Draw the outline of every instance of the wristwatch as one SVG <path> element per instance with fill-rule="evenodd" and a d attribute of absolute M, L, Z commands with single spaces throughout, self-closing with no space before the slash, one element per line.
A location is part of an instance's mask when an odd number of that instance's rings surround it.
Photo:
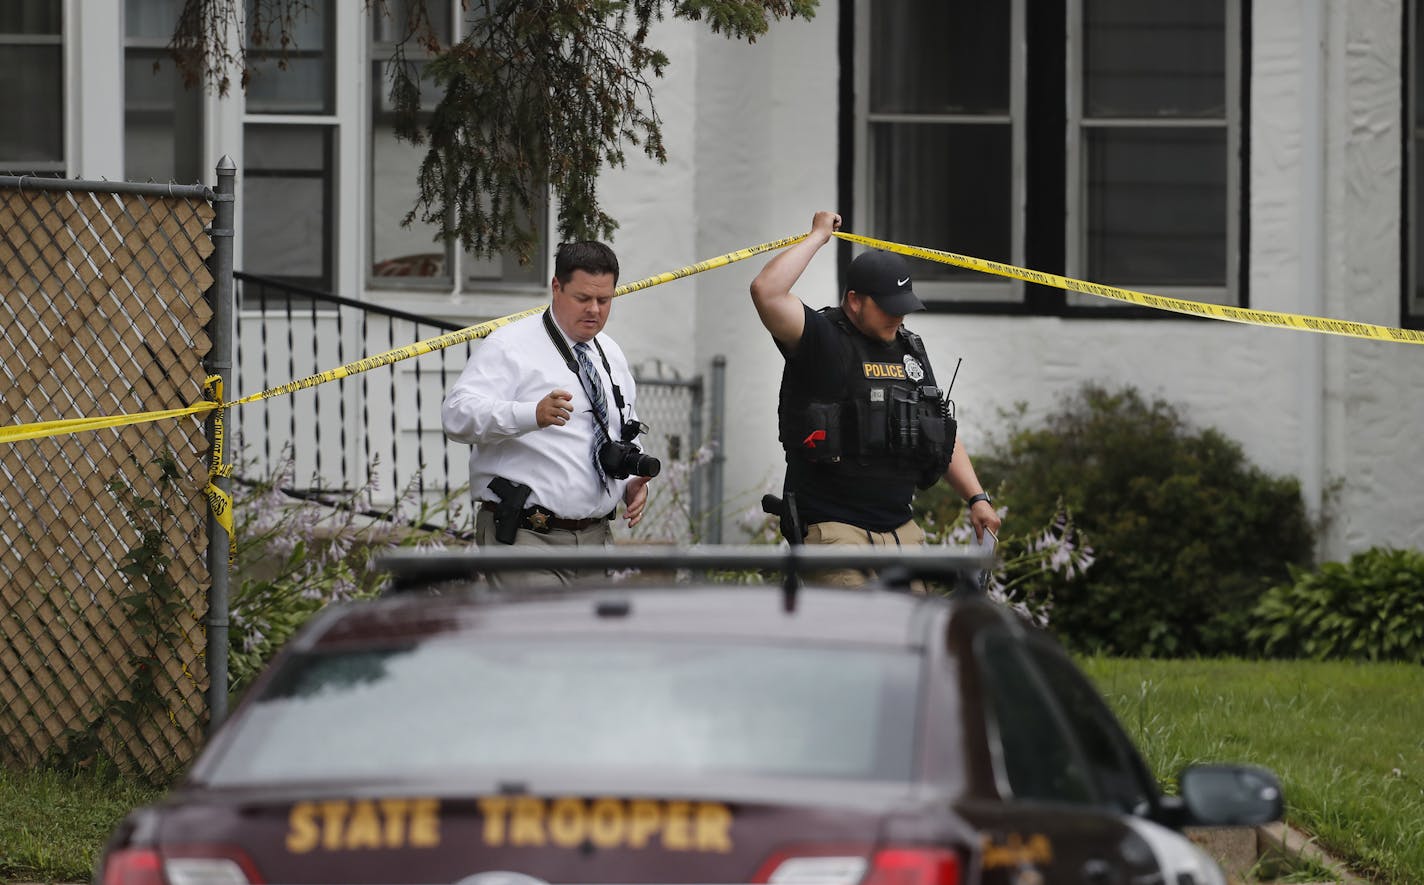
<path fill-rule="evenodd" d="M 981 492 L 969 497 L 966 501 L 966 506 L 972 508 L 974 504 L 980 501 L 984 501 L 992 506 L 992 500 L 986 492 Z"/>

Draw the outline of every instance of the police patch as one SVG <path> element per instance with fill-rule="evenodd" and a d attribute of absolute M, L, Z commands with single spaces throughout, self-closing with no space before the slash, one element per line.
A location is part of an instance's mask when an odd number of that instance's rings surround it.
<path fill-rule="evenodd" d="M 906 377 L 905 367 L 899 364 L 891 363 L 863 362 L 864 377 L 871 379 L 902 379 Z"/>
<path fill-rule="evenodd" d="M 906 375 L 912 380 L 917 382 L 921 380 L 925 377 L 924 369 L 917 359 L 912 355 L 906 355 L 904 358 L 904 364 Z"/>

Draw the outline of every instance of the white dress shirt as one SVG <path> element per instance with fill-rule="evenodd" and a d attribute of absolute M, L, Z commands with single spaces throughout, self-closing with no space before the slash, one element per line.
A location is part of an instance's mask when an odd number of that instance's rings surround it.
<path fill-rule="evenodd" d="M 562 518 L 577 519 L 606 515 L 621 500 L 627 480 L 608 479 L 605 491 L 590 457 L 593 437 L 597 433 L 592 401 L 549 337 L 541 313 L 498 328 L 474 348 L 473 355 L 445 398 L 442 408 L 442 424 L 448 439 L 471 444 L 469 470 L 473 500 L 495 501 L 498 497 L 487 486 L 496 475 L 531 487 L 532 492 L 525 506 L 540 505 Z M 635 386 L 623 351 L 610 337 L 600 333 L 596 340 L 601 345 L 625 403 L 623 419 L 633 418 Z M 537 427 L 536 404 L 556 388 L 571 393 L 573 414 L 566 424 Z M 620 416 L 598 348 L 591 346 L 589 355 L 605 393 L 609 416 L 608 436 L 618 440 Z"/>

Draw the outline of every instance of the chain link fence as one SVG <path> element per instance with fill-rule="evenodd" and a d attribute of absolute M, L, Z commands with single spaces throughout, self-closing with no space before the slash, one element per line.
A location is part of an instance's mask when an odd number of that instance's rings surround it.
<path fill-rule="evenodd" d="M 203 618 L 208 606 L 207 437 L 202 419 L 191 416 L 0 444 L 0 667 L 0 764 L 112 765 L 125 774 L 162 781 L 186 764 L 196 751 L 207 716 Z M 215 282 L 205 262 L 213 251 L 214 194 L 205 188 L 2 177 L 0 185 L 0 423 L 12 425 L 180 408 L 203 399 L 212 310 L 206 297 Z"/>
<path fill-rule="evenodd" d="M 644 451 L 660 460 L 661 472 L 649 487 L 648 505 L 642 522 L 630 532 L 632 538 L 645 543 L 684 543 L 710 540 L 709 489 L 716 484 L 712 472 L 721 460 L 713 461 L 719 444 L 707 434 L 706 385 L 702 375 L 686 380 L 658 364 L 636 367 L 637 414 L 649 431 L 637 439 Z"/>

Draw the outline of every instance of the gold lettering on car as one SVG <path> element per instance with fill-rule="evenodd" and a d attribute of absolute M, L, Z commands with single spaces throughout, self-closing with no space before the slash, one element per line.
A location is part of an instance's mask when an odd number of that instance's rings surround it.
<path fill-rule="evenodd" d="M 506 828 L 505 824 L 506 816 L 510 803 L 508 799 L 501 797 L 486 797 L 478 800 L 478 804 L 484 824 L 483 833 L 483 841 L 490 845 L 502 845 L 505 841 Z"/>
<path fill-rule="evenodd" d="M 385 799 L 380 803 L 385 821 L 385 843 L 391 845 L 400 845 L 404 843 L 406 827 L 405 816 L 405 800 L 399 799 Z"/>
<path fill-rule="evenodd" d="M 327 850 L 337 850 L 342 847 L 341 837 L 349 803 L 341 800 L 334 800 L 321 803 L 319 807 L 322 821 L 322 847 Z"/>
<path fill-rule="evenodd" d="M 294 803 L 289 813 L 289 826 L 286 842 L 289 851 L 299 855 L 319 848 L 325 851 L 357 851 L 362 850 L 437 847 L 440 843 L 440 801 L 432 798 L 421 799 L 333 800 Z"/>
<path fill-rule="evenodd" d="M 646 846 L 651 836 L 659 830 L 662 817 L 659 803 L 646 800 L 636 800 L 631 803 L 629 814 L 631 819 L 628 846 L 634 848 L 642 848 Z"/>
<path fill-rule="evenodd" d="M 1049 864 L 1052 860 L 1053 854 L 1051 841 L 1044 834 L 1031 834 L 1025 839 L 1020 833 L 1010 833 L 1001 841 L 996 841 L 993 837 L 985 836 L 982 842 L 983 860 L 983 869 Z"/>
<path fill-rule="evenodd" d="M 347 829 L 345 843 L 347 849 L 367 848 L 378 848 L 382 847 L 380 819 L 375 804 L 367 800 L 355 803 L 351 813 L 350 823 Z"/>
<path fill-rule="evenodd" d="M 632 849 L 659 847 L 669 851 L 730 853 L 733 849 L 731 836 L 732 812 L 725 804 L 682 800 L 664 801 L 645 799 L 622 800 L 604 797 L 591 800 L 569 797 L 546 800 L 532 797 L 483 797 L 476 801 L 484 822 L 481 828 L 483 842 L 491 847 L 551 845 L 573 849 L 587 843 L 606 849 L 624 847 Z"/>
<path fill-rule="evenodd" d="M 890 379 L 903 379 L 907 378 L 905 366 L 899 363 L 887 363 L 863 362 L 863 369 L 865 378 Z"/>
<path fill-rule="evenodd" d="M 413 799 L 410 804 L 409 843 L 412 847 L 437 847 L 440 843 L 440 804 L 437 799 Z"/>
<path fill-rule="evenodd" d="M 314 809 L 311 803 L 299 802 L 294 805 L 289 815 L 289 830 L 286 842 L 288 850 L 293 853 L 307 853 L 317 844 L 320 830 L 314 818 Z"/>
<path fill-rule="evenodd" d="M 541 846 L 545 844 L 543 821 L 544 806 L 542 801 L 536 798 L 522 797 L 515 800 L 511 814 L 510 835 L 510 844 L 517 846 Z"/>
<path fill-rule="evenodd" d="M 628 829 L 628 819 L 623 810 L 622 803 L 614 799 L 602 798 L 593 802 L 589 812 L 589 837 L 594 846 L 600 848 L 613 848 L 623 843 Z"/>
<path fill-rule="evenodd" d="M 668 850 L 685 851 L 691 849 L 690 806 L 687 801 L 669 802 L 666 807 L 666 816 L 663 834 L 663 844 Z"/>
<path fill-rule="evenodd" d="M 587 826 L 582 803 L 575 799 L 565 798 L 556 800 L 550 804 L 547 826 L 550 838 L 555 845 L 562 847 L 576 847 L 584 841 Z"/>
<path fill-rule="evenodd" d="M 730 809 L 719 803 L 699 803 L 697 807 L 696 830 L 697 850 L 722 853 L 732 852 L 732 845 L 729 834 L 732 821 Z"/>

